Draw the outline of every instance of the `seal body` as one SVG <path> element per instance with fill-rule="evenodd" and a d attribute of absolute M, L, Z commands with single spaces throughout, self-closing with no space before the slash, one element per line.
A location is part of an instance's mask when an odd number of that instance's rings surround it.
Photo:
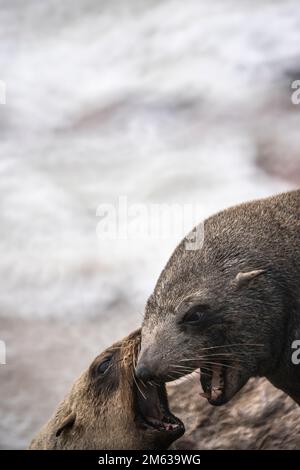
<path fill-rule="evenodd" d="M 137 380 L 134 375 L 134 368 L 138 351 L 140 346 L 140 329 L 99 355 L 90 366 L 75 382 L 71 389 L 54 414 L 30 444 L 29 449 L 55 449 L 59 450 L 78 449 L 102 449 L 106 450 L 117 449 L 164 449 L 184 433 L 183 423 L 169 412 L 165 386 L 144 385 Z"/>
<path fill-rule="evenodd" d="M 294 340 L 300 340 L 300 189 L 268 198 L 239 205 L 223 211 L 204 221 L 204 236 L 202 244 L 194 249 L 189 243 L 190 237 L 186 237 L 175 250 L 160 276 L 153 293 L 148 300 L 142 330 L 142 345 L 137 368 L 137 376 L 157 378 L 161 380 L 171 380 L 201 367 L 201 381 L 205 396 L 211 404 L 220 405 L 227 402 L 253 376 L 265 376 L 276 386 L 300 403 L 300 366 L 295 365 L 292 360 Z"/>

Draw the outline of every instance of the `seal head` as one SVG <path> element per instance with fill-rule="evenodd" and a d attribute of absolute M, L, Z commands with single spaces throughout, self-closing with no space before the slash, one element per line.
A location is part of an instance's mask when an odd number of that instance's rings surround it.
<path fill-rule="evenodd" d="M 300 369 L 294 366 L 291 361 L 293 341 L 299 338 L 300 324 L 300 217 L 300 190 L 256 201 L 230 208 L 211 217 L 204 222 L 202 246 L 190 247 L 190 236 L 186 237 L 176 249 L 162 272 L 155 288 L 147 303 L 142 329 L 142 345 L 137 367 L 137 376 L 164 381 L 170 381 L 200 368 L 203 394 L 212 405 L 221 405 L 227 402 L 243 387 L 251 376 L 264 376 L 300 403 Z"/>
<path fill-rule="evenodd" d="M 100 354 L 74 384 L 71 390 L 54 415 L 30 445 L 30 449 L 102 449 L 106 450 L 117 449 L 166 449 L 178 438 L 184 433 L 184 426 L 169 410 L 165 384 L 143 383 L 135 377 L 134 370 L 137 356 L 140 346 L 140 329 Z"/>

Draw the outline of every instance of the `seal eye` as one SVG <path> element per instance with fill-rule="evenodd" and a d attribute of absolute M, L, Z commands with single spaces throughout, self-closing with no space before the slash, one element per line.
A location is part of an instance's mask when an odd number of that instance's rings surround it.
<path fill-rule="evenodd" d="M 97 373 L 100 375 L 102 375 L 106 373 L 111 363 L 112 359 L 112 357 L 108 357 L 110 358 L 107 358 L 103 361 L 97 366 Z"/>
<path fill-rule="evenodd" d="M 207 318 L 207 311 L 209 310 L 209 306 L 207 305 L 198 305 L 193 307 L 185 314 L 185 315 L 183 319 L 183 323 L 191 325 L 198 325 L 202 322 Z"/>

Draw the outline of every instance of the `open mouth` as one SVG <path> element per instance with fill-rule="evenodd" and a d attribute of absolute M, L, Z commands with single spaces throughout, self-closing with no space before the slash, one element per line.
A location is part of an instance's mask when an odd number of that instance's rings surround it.
<path fill-rule="evenodd" d="M 218 365 L 214 365 L 211 371 L 203 370 L 200 367 L 201 373 L 200 379 L 203 390 L 203 393 L 200 394 L 208 400 L 210 404 L 217 406 L 224 405 L 227 401 L 225 392 L 226 388 L 226 370 L 225 366 Z"/>
<path fill-rule="evenodd" d="M 156 385 L 150 383 L 144 384 L 139 381 L 138 387 L 135 385 L 136 409 L 136 417 L 144 429 L 166 434 L 172 436 L 173 440 L 177 439 L 184 434 L 185 430 L 183 423 L 175 416 L 171 412 L 169 408 L 166 389 L 164 384 Z"/>

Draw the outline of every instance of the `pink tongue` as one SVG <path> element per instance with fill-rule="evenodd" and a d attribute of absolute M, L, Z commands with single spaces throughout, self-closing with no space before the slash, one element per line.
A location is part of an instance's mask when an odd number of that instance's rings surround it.
<path fill-rule="evenodd" d="M 153 418 L 148 418 L 148 421 L 153 423 L 155 425 L 159 427 L 162 427 L 168 431 L 170 431 L 178 427 L 178 425 L 176 424 L 162 422 L 157 420 Z"/>
<path fill-rule="evenodd" d="M 163 423 L 165 428 L 166 428 L 166 430 L 170 431 L 171 429 L 172 431 L 175 426 L 173 428 L 173 425 L 168 423 Z"/>

